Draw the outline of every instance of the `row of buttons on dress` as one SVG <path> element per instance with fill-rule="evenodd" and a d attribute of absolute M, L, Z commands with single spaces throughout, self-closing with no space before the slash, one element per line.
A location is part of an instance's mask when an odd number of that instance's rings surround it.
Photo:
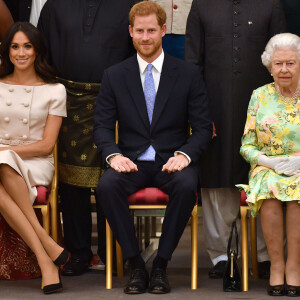
<path fill-rule="evenodd" d="M 12 105 L 12 101 L 8 100 L 7 99 L 6 104 L 7 106 L 11 106 Z M 23 103 L 24 107 L 28 107 L 29 106 L 29 102 L 23 102 L 22 105 Z"/>
<path fill-rule="evenodd" d="M 33 90 L 31 88 L 25 87 L 24 86 L 24 90 L 28 93 L 29 93 Z M 14 88 L 13 87 L 9 87 L 8 91 L 9 89 L 9 92 L 14 92 Z"/>
<path fill-rule="evenodd" d="M 8 123 L 10 122 L 10 118 L 9 117 L 5 117 L 4 120 L 7 124 Z M 22 120 L 23 124 L 28 124 L 28 119 L 25 118 Z"/>
<path fill-rule="evenodd" d="M 5 139 L 10 139 L 10 136 L 7 132 L 4 136 Z M 20 137 L 24 140 L 28 139 L 27 138 L 27 135 L 24 134 L 24 135 Z"/>
<path fill-rule="evenodd" d="M 22 121 L 24 125 L 28 124 L 28 119 L 24 117 Z M 28 93 L 29 93 L 33 90 L 30 88 L 25 87 L 24 90 Z M 7 106 L 11 106 L 12 105 L 12 101 L 11 100 L 7 100 L 6 103 Z M 25 107 L 29 107 L 29 102 L 26 101 L 22 103 L 24 106 Z M 9 117 L 5 117 L 4 120 L 7 123 L 11 122 Z M 14 92 L 14 88 L 13 87 L 9 87 L 8 89 L 10 93 Z M 4 136 L 5 139 L 10 139 L 10 136 L 7 132 Z M 23 139 L 27 139 L 27 135 L 25 134 L 20 137 Z"/>

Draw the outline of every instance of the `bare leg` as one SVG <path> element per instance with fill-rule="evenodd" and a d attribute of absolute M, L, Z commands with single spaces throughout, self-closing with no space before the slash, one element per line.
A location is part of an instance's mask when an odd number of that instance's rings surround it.
<path fill-rule="evenodd" d="M 13 169 L 9 165 L 3 164 L 0 167 L 0 180 L 4 188 L 10 197 L 16 204 L 20 209 L 31 225 L 42 244 L 52 261 L 56 259 L 63 250 L 47 233 L 40 224 L 37 218 L 29 199 L 29 195 L 27 186 L 23 178 Z"/>
<path fill-rule="evenodd" d="M 42 272 L 43 280 L 44 285 L 52 284 L 59 282 L 58 272 L 56 267 L 46 252 L 37 235 L 32 226 L 24 215 L 20 209 L 8 194 L 0 182 L 0 212 L 10 226 L 12 228 L 22 237 L 25 242 L 32 250 L 35 254 Z"/>
<path fill-rule="evenodd" d="M 300 286 L 300 204 L 298 204 L 298 201 L 292 201 L 287 203 L 286 222 L 287 241 L 288 253 L 286 265 L 286 278 L 287 284 L 296 286 Z"/>
<path fill-rule="evenodd" d="M 276 199 L 265 199 L 261 207 L 261 223 L 265 240 L 267 247 L 271 263 L 270 274 L 270 285 L 279 285 L 284 283 L 284 273 L 285 269 L 284 254 L 284 232 L 283 219 L 282 202 Z"/>

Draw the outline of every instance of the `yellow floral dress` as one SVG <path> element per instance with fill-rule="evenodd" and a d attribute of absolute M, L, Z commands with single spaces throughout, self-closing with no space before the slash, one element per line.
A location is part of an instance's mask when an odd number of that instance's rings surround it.
<path fill-rule="evenodd" d="M 248 107 L 247 118 L 243 136 L 240 152 L 244 159 L 251 164 L 251 168 L 249 174 L 249 185 L 239 184 L 237 187 L 244 189 L 247 195 L 247 201 L 253 216 L 257 214 L 261 206 L 263 199 L 275 198 L 282 201 L 288 201 L 297 200 L 300 205 L 300 172 L 292 176 L 279 175 L 274 170 L 263 166 L 257 165 L 257 159 L 262 153 L 270 157 L 283 157 L 300 155 L 300 97 L 294 101 L 289 98 L 284 99 L 277 94 L 274 83 L 270 83 L 257 89 L 253 93 Z"/>

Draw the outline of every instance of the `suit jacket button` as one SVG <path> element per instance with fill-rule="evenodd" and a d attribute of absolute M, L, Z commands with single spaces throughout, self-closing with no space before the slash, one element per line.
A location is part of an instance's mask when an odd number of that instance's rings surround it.
<path fill-rule="evenodd" d="M 138 154 L 139 154 L 142 152 L 140 151 L 135 152 Z"/>

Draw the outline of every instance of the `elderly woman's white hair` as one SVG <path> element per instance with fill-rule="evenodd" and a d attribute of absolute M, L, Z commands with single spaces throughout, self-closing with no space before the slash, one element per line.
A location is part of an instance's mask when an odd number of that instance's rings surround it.
<path fill-rule="evenodd" d="M 294 34 L 288 33 L 282 33 L 274 36 L 269 40 L 261 57 L 263 65 L 270 71 L 271 64 L 273 56 L 276 50 L 292 50 L 296 52 L 297 52 L 299 60 L 300 60 L 300 37 Z"/>

